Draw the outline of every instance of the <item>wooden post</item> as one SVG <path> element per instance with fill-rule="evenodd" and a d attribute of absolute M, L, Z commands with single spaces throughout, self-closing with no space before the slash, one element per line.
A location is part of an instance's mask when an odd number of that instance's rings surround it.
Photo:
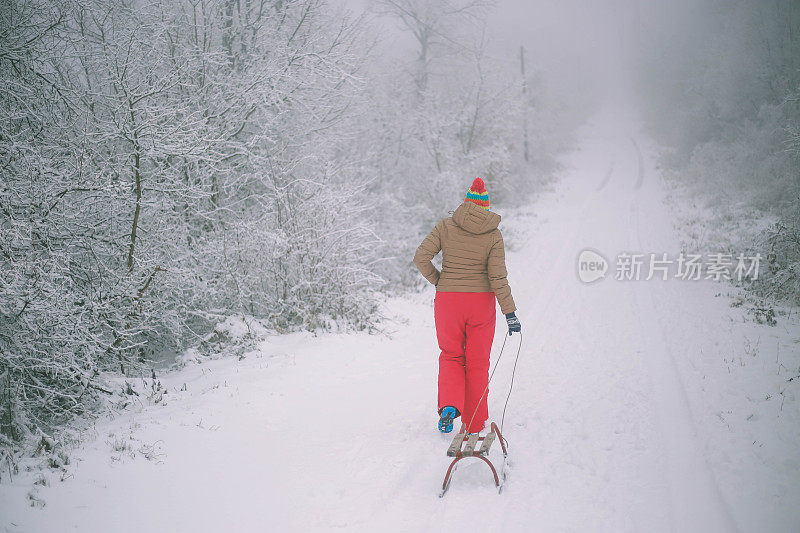
<path fill-rule="evenodd" d="M 527 116 L 528 105 L 527 98 L 527 81 L 525 73 L 524 48 L 521 44 L 520 49 L 520 62 L 522 81 L 523 109 L 522 108 L 523 116 L 523 134 L 524 156 L 525 161 L 529 162 L 529 143 L 528 139 Z"/>

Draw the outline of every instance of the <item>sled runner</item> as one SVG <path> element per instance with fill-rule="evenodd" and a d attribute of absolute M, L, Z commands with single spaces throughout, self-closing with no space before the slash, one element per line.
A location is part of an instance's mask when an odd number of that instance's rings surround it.
<path fill-rule="evenodd" d="M 499 494 L 502 490 L 505 474 L 505 466 L 507 451 L 503 438 L 496 424 L 492 421 L 490 430 L 486 435 L 481 437 L 478 433 L 467 434 L 465 425 L 463 425 L 447 450 L 447 457 L 455 457 L 447 470 L 439 497 L 443 497 L 448 490 L 457 463 L 467 457 L 474 457 L 480 459 L 488 465 L 492 473 Z M 500 477 L 492 462 L 488 458 L 489 450 L 495 439 L 499 440 L 503 455 L 503 464 Z M 476 449 L 480 442 L 480 448 Z"/>

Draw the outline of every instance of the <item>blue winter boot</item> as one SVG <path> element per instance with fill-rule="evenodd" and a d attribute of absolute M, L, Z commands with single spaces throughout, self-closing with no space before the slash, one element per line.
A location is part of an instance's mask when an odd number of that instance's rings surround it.
<path fill-rule="evenodd" d="M 440 432 L 445 433 L 450 433 L 453 428 L 453 421 L 459 414 L 457 409 L 451 406 L 446 406 L 441 409 L 440 414 L 440 418 L 438 424 L 438 428 Z"/>

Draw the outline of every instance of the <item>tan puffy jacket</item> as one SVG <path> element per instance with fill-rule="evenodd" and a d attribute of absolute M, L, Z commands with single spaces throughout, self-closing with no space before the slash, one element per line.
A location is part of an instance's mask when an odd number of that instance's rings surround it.
<path fill-rule="evenodd" d="M 502 312 L 506 314 L 516 310 L 507 278 L 504 245 L 501 233 L 497 227 L 501 219 L 500 215 L 486 210 L 471 202 L 465 202 L 455 210 L 453 216 L 441 220 L 419 246 L 414 257 L 414 263 L 426 279 L 437 286 L 437 291 L 450 292 L 494 292 Z M 442 269 L 441 274 L 430 261 L 441 249 L 443 253 Z"/>

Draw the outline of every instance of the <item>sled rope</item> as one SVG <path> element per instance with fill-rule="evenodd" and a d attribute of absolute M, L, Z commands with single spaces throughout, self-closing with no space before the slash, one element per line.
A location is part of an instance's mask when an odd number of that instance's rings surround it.
<path fill-rule="evenodd" d="M 502 415 L 500 429 L 501 435 L 502 433 L 504 424 L 504 420 L 508 403 L 513 389 L 514 378 L 517 365 L 521 350 L 522 342 L 522 334 L 520 330 L 520 341 L 515 359 L 514 366 L 513 366 L 510 384 L 509 391 L 505 403 Z M 506 442 L 507 445 L 507 439 L 503 438 Z"/>
<path fill-rule="evenodd" d="M 471 425 L 477 412 L 487 393 L 490 384 L 496 371 L 503 354 L 509 335 L 504 335 L 504 341 L 497 359 L 495 363 L 486 386 L 476 407 L 469 422 L 466 427 L 468 429 Z M 500 427 L 500 433 L 502 434 L 504 421 L 506 410 L 513 387 L 514 377 L 521 349 L 523 338 L 520 330 L 520 340 L 511 377 L 511 383 L 504 407 Z M 504 437 L 501 437 L 503 441 L 507 444 L 508 440 Z"/>

